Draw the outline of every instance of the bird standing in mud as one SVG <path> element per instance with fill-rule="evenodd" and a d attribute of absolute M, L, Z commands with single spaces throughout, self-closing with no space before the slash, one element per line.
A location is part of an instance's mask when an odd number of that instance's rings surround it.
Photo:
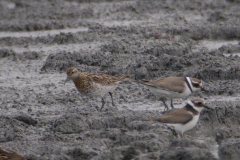
<path fill-rule="evenodd" d="M 185 132 L 192 129 L 197 123 L 199 119 L 200 113 L 204 108 L 210 109 L 210 108 L 206 106 L 203 100 L 199 98 L 195 98 L 195 99 L 190 100 L 184 107 L 180 109 L 174 110 L 159 118 L 144 120 L 147 121 L 155 121 L 163 123 L 165 123 L 169 126 L 173 126 L 177 133 L 179 133 L 182 137 L 184 133 Z"/>
<path fill-rule="evenodd" d="M 198 79 L 189 77 L 166 77 L 166 78 L 154 81 L 141 80 L 139 81 L 138 82 L 146 86 L 155 96 L 160 97 L 161 100 L 165 106 L 164 112 L 165 110 L 165 109 L 169 110 L 169 109 L 165 101 L 168 99 L 166 98 L 171 98 L 171 107 L 174 108 L 173 106 L 172 99 L 175 98 L 183 98 L 188 96 L 193 92 L 194 92 L 198 91 L 202 89 L 203 91 L 202 81 Z"/>
<path fill-rule="evenodd" d="M 79 72 L 76 68 L 72 67 L 71 67 L 67 69 L 67 79 L 66 79 L 64 84 L 69 81 L 72 80 L 74 83 L 77 89 L 80 93 L 90 97 L 101 97 L 102 101 L 102 105 L 100 109 L 100 111 L 102 110 L 105 104 L 104 96 L 105 96 L 108 92 L 111 97 L 113 107 L 114 106 L 115 106 L 112 95 L 112 93 L 115 89 L 118 83 L 120 82 L 128 79 L 125 75 L 117 76 L 119 77 L 112 76 L 105 74 L 95 74 L 84 72 Z"/>

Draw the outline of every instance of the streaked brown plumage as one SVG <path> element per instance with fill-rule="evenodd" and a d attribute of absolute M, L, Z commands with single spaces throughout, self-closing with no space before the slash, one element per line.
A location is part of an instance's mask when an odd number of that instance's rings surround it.
<path fill-rule="evenodd" d="M 119 77 L 112 76 L 105 74 L 99 73 L 101 74 L 96 74 L 84 72 L 79 72 L 76 68 L 72 67 L 71 67 L 67 69 L 67 78 L 65 82 L 65 83 L 70 80 L 72 80 L 74 83 L 79 92 L 87 96 L 92 97 L 101 97 L 102 99 L 102 106 L 100 110 L 101 111 L 105 103 L 104 99 L 103 97 L 108 93 L 110 94 L 112 101 L 112 105 L 115 106 L 114 102 L 113 101 L 112 93 L 116 87 L 119 82 L 129 79 L 124 75 L 118 76 Z"/>
<path fill-rule="evenodd" d="M 0 148 L 0 160 L 25 160 L 25 158 L 20 155 L 19 155 L 15 152 L 8 149 L 2 148 Z"/>

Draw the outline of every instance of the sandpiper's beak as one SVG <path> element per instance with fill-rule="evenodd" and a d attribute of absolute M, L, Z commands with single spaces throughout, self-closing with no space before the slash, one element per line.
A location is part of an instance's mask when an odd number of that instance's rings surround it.
<path fill-rule="evenodd" d="M 65 86 L 65 83 L 71 80 L 69 77 L 67 77 L 64 83 Z"/>

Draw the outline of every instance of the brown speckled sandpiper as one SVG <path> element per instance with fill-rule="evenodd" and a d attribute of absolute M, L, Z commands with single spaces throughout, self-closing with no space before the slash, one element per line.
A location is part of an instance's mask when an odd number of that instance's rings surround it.
<path fill-rule="evenodd" d="M 25 158 L 13 151 L 5 148 L 0 148 L 0 160 L 27 160 Z"/>
<path fill-rule="evenodd" d="M 74 83 L 77 89 L 80 93 L 90 97 L 101 97 L 102 101 L 102 105 L 100 109 L 100 111 L 102 110 L 105 104 L 104 96 L 108 93 L 110 94 L 112 101 L 112 105 L 115 106 L 112 95 L 112 93 L 115 89 L 118 83 L 120 82 L 128 79 L 125 75 L 117 76 L 119 77 L 112 76 L 105 74 L 96 74 L 84 72 L 79 72 L 76 68 L 72 67 L 71 67 L 67 69 L 67 79 L 66 79 L 64 84 L 69 81 L 72 80 Z"/>

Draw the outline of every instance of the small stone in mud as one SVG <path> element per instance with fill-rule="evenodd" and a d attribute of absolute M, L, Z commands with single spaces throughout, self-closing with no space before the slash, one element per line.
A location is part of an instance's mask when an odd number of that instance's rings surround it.
<path fill-rule="evenodd" d="M 25 123 L 29 125 L 36 126 L 38 122 L 39 121 L 35 120 L 34 119 L 27 115 L 21 115 L 17 117 L 16 118 L 16 119 Z"/>
<path fill-rule="evenodd" d="M 154 37 L 157 39 L 173 39 L 174 37 L 174 35 L 169 35 L 165 33 L 161 33 L 159 34 L 158 34 Z"/>

